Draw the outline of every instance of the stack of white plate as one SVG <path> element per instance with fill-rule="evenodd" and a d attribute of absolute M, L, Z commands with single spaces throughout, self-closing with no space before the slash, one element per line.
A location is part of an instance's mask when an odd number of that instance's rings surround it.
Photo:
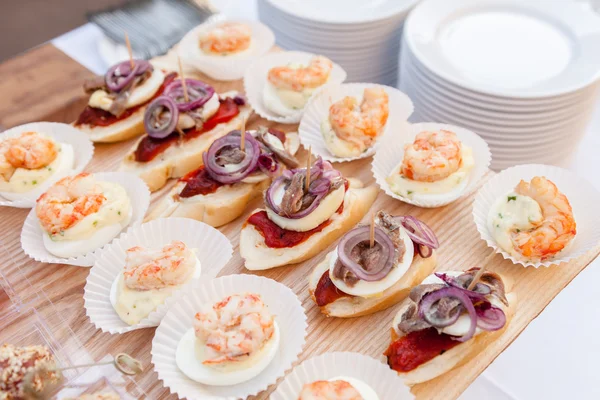
<path fill-rule="evenodd" d="M 492 169 L 502 169 L 517 164 L 533 162 L 559 165 L 566 163 L 586 129 L 596 102 L 600 72 L 600 16 L 578 2 L 566 0 L 425 0 L 412 11 L 405 24 L 401 59 L 400 88 L 411 97 L 415 106 L 413 121 L 434 121 L 463 126 L 477 133 L 487 141 L 493 153 Z"/>
<path fill-rule="evenodd" d="M 349 82 L 370 82 L 396 86 L 398 74 L 398 59 L 403 23 L 409 11 L 419 0 L 378 0 L 374 1 L 356 0 L 258 0 L 259 19 L 274 31 L 277 43 L 280 47 L 290 50 L 298 50 L 325 55 L 343 67 L 347 71 Z"/>

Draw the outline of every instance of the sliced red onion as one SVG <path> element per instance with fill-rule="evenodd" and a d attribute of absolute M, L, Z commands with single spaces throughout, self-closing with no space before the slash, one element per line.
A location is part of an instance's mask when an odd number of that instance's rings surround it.
<path fill-rule="evenodd" d="M 272 178 L 276 177 L 280 172 L 282 168 L 280 163 L 278 163 L 273 156 L 269 153 L 264 153 L 259 156 L 258 161 L 258 166 L 263 173 Z"/>
<path fill-rule="evenodd" d="M 240 95 L 238 95 L 233 98 L 234 103 L 239 106 L 242 106 L 246 104 L 246 100 L 244 96 Z"/>
<path fill-rule="evenodd" d="M 479 282 L 475 286 L 475 290 L 469 290 L 464 287 L 457 281 L 455 277 L 448 275 L 444 273 L 435 273 L 435 276 L 439 278 L 443 281 L 450 286 L 455 287 L 464 291 L 471 298 L 477 300 L 482 300 L 487 301 L 485 295 L 490 294 L 491 290 L 489 286 Z"/>
<path fill-rule="evenodd" d="M 325 178 L 320 178 L 315 181 L 311 183 L 309 190 L 310 195 L 311 194 L 318 195 L 325 195 L 329 191 L 331 183 L 329 179 Z"/>
<path fill-rule="evenodd" d="M 370 241 L 370 226 L 364 226 L 354 229 L 346 233 L 340 241 L 337 248 L 338 258 L 343 265 L 360 279 L 368 282 L 379 281 L 386 277 L 394 266 L 395 247 L 392 241 L 382 228 L 375 227 L 375 241 L 377 245 L 381 246 L 381 254 L 375 267 L 371 270 L 365 270 L 363 266 L 354 261 L 350 256 L 354 248 L 361 243 Z"/>
<path fill-rule="evenodd" d="M 477 322 L 477 326 L 482 329 L 488 331 L 495 331 L 503 328 L 506 322 L 506 316 L 503 310 L 490 304 L 486 307 L 476 307 L 476 313 L 478 318 Z"/>
<path fill-rule="evenodd" d="M 147 134 L 151 137 L 159 139 L 165 138 L 175 130 L 179 115 L 177 107 L 173 99 L 166 96 L 159 96 L 148 105 L 144 115 L 144 126 Z"/>
<path fill-rule="evenodd" d="M 240 148 L 241 133 L 238 129 L 216 140 L 203 155 L 203 161 L 207 172 L 211 178 L 221 183 L 228 184 L 239 182 L 251 173 L 257 169 L 260 152 L 260 147 L 257 141 L 247 132 L 245 132 L 245 156 L 241 162 L 235 166 L 235 170 L 230 169 L 232 164 L 228 164 L 229 168 L 222 166 L 217 163 L 217 158 L 220 152 L 228 148 Z"/>
<path fill-rule="evenodd" d="M 472 338 L 475 332 L 477 325 L 477 316 L 475 308 L 472 303 L 471 299 L 464 293 L 464 291 L 454 287 L 449 286 L 429 293 L 422 298 L 419 304 L 419 316 L 435 327 L 442 328 L 452 324 L 452 322 L 447 324 L 448 320 L 447 319 L 441 320 L 435 318 L 436 315 L 434 306 L 441 298 L 453 298 L 459 300 L 460 304 L 470 317 L 471 322 L 469 330 L 465 335 L 455 338 L 456 341 L 464 342 Z"/>
<path fill-rule="evenodd" d="M 169 84 L 164 90 L 164 94 L 174 99 L 177 104 L 178 109 L 183 112 L 193 110 L 203 106 L 214 94 L 215 92 L 213 87 L 201 81 L 187 78 L 185 79 L 189 100 L 190 101 L 186 102 L 182 83 L 181 79 L 176 80 Z"/>
<path fill-rule="evenodd" d="M 409 236 L 415 243 L 429 247 L 432 249 L 436 249 L 439 247 L 439 243 L 435 234 L 425 223 L 412 216 L 399 216 L 395 218 L 404 226 Z"/>
<path fill-rule="evenodd" d="M 153 70 L 153 66 L 147 61 L 143 60 L 133 60 L 134 66 L 132 69 L 130 61 L 124 61 L 114 65 L 110 68 L 105 75 L 105 82 L 108 89 L 112 92 L 119 92 L 130 85 L 136 77 L 144 74 L 145 72 Z"/>

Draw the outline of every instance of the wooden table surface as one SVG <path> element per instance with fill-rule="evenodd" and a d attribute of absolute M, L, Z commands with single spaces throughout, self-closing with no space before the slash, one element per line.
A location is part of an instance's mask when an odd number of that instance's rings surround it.
<path fill-rule="evenodd" d="M 94 358 L 99 359 L 108 353 L 127 352 L 143 361 L 148 368 L 138 379 L 151 398 L 174 398 L 162 385 L 150 364 L 150 350 L 154 329 L 144 329 L 121 335 L 104 334 L 94 328 L 85 315 L 83 290 L 89 269 L 55 264 L 44 264 L 28 259 L 20 247 L 20 229 L 29 210 L 2 207 L 0 211 L 2 226 L 0 241 L 7 249 L 10 260 L 0 254 L 0 266 L 19 294 L 26 296 L 31 289 L 18 277 L 17 269 L 22 270 L 35 290 L 43 291 L 53 303 Z M 51 45 L 45 45 L 0 65 L 0 125 L 6 128 L 23 123 L 40 120 L 70 122 L 77 116 L 86 101 L 81 86 L 83 79 L 93 74 Z M 420 399 L 455 399 L 519 334 L 577 274 L 599 255 L 600 249 L 599 245 L 586 255 L 567 264 L 539 269 L 518 267 L 497 254 L 488 266 L 490 270 L 509 276 L 514 282 L 519 301 L 514 319 L 502 336 L 472 361 L 428 383 L 415 386 L 412 392 Z M 324 317 L 309 297 L 307 275 L 332 247 L 303 264 L 255 273 L 276 280 L 292 288 L 299 297 L 308 315 L 309 333 L 301 360 L 328 351 L 356 351 L 383 360 L 381 355 L 389 343 L 389 331 L 396 307 L 365 317 L 347 320 Z M 422 219 L 433 228 L 440 240 L 441 246 L 438 255 L 438 270 L 469 268 L 478 265 L 490 251 L 479 236 L 471 217 L 472 195 L 439 209 L 422 209 L 393 200 L 381 191 L 373 208 L 386 210 L 394 214 L 410 214 Z M 96 145 L 96 153 L 87 170 L 92 172 L 115 170 L 131 143 Z M 248 206 L 246 214 L 221 229 L 231 240 L 235 250 L 233 258 L 219 274 L 247 273 L 237 250 L 240 226 L 249 212 L 260 205 L 261 199 Z M 362 179 L 365 183 L 374 184 L 370 169 L 370 158 L 336 166 L 346 175 Z M 215 83 L 217 91 L 241 88 L 241 82 Z M 262 124 L 277 126 L 261 120 L 255 115 L 249 121 L 249 128 Z M 255 398 L 265 400 L 276 385 L 272 385 L 268 390 Z M 296 125 L 278 126 L 287 131 L 296 130 Z M 153 195 L 154 201 L 165 190 Z M 489 171 L 484 181 L 494 174 Z M 39 307 L 49 307 L 44 303 L 38 303 Z"/>

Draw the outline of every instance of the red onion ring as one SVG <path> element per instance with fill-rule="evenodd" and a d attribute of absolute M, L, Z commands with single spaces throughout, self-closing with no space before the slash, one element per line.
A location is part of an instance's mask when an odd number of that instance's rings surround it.
<path fill-rule="evenodd" d="M 166 96 L 159 96 L 148 105 L 144 115 L 144 126 L 147 134 L 151 137 L 159 139 L 165 138 L 175 130 L 178 120 L 179 112 L 175 103 L 172 99 Z M 161 119 L 164 113 L 168 113 L 167 119 L 163 122 Z"/>
<path fill-rule="evenodd" d="M 426 246 L 432 249 L 437 249 L 439 246 L 439 242 L 433 230 L 423 222 L 412 216 L 409 215 L 405 216 L 399 216 L 395 218 L 404 226 L 409 236 L 415 243 Z"/>
<path fill-rule="evenodd" d="M 484 307 L 476 307 L 476 311 L 478 319 L 477 322 L 477 326 L 482 329 L 488 331 L 495 331 L 503 328 L 506 323 L 506 316 L 502 309 L 487 303 L 488 306 Z"/>
<path fill-rule="evenodd" d="M 442 280 L 450 286 L 455 287 L 459 289 L 464 291 L 469 297 L 476 300 L 488 301 L 484 296 L 492 292 L 489 286 L 478 282 L 475 286 L 475 290 L 469 290 L 465 288 L 453 277 L 444 273 L 435 273 L 435 276 Z"/>
<path fill-rule="evenodd" d="M 213 87 L 201 81 L 187 78 L 185 80 L 189 98 L 189 102 L 185 101 L 184 91 L 181 78 L 170 83 L 164 90 L 164 94 L 174 99 L 177 104 L 178 109 L 183 112 L 193 110 L 203 106 L 214 94 L 215 92 Z"/>
<path fill-rule="evenodd" d="M 227 147 L 232 148 L 240 148 L 241 131 L 236 130 L 214 141 L 207 151 L 203 155 L 203 161 L 207 172 L 211 178 L 221 183 L 228 184 L 239 182 L 255 170 L 258 165 L 258 160 L 261 153 L 258 141 L 247 132 L 245 132 L 245 157 L 240 163 L 236 165 L 236 169 L 233 171 L 229 168 L 219 165 L 216 161 L 218 154 Z"/>
<path fill-rule="evenodd" d="M 354 261 L 350 256 L 354 248 L 361 243 L 370 241 L 370 226 L 363 226 L 354 229 L 346 233 L 339 242 L 337 249 L 338 258 L 343 265 L 357 276 L 359 279 L 370 282 L 379 281 L 387 276 L 394 266 L 395 247 L 392 241 L 382 228 L 375 227 L 375 243 L 381 246 L 381 255 L 375 268 L 369 271 L 364 269 L 363 266 Z"/>
<path fill-rule="evenodd" d="M 454 298 L 460 301 L 461 305 L 467 312 L 470 318 L 471 322 L 469 330 L 465 335 L 455 338 L 456 341 L 464 342 L 472 338 L 475 333 L 477 325 L 477 314 L 470 298 L 463 291 L 455 287 L 448 286 L 429 293 L 422 298 L 419 304 L 419 316 L 435 327 L 443 327 L 441 328 L 452 324 L 445 325 L 446 321 L 439 321 L 435 320 L 434 315 L 435 312 L 432 312 L 434 304 L 443 298 Z"/>
<path fill-rule="evenodd" d="M 147 71 L 153 71 L 153 66 L 148 61 L 142 60 L 133 60 L 134 66 L 132 69 L 130 61 L 126 61 L 116 64 L 109 68 L 109 69 L 105 75 L 105 82 L 108 89 L 112 92 L 119 92 L 130 85 L 133 81 L 135 77 L 142 75 Z"/>
<path fill-rule="evenodd" d="M 264 153 L 259 156 L 258 161 L 258 166 L 263 173 L 272 178 L 273 178 L 279 174 L 282 168 L 280 163 L 269 153 Z"/>

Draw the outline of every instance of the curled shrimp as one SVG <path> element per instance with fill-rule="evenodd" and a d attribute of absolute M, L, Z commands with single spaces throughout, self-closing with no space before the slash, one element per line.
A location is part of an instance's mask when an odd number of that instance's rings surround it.
<path fill-rule="evenodd" d="M 106 200 L 101 188 L 96 182 L 94 177 L 87 173 L 82 173 L 75 176 L 65 177 L 57 182 L 38 198 L 36 205 L 36 214 L 43 229 L 47 232 L 53 235 L 57 234 L 73 226 L 87 216 L 98 211 L 99 209 Z"/>
<path fill-rule="evenodd" d="M 251 28 L 246 24 L 234 22 L 225 22 L 218 25 L 204 35 L 200 40 L 200 47 L 204 52 L 211 53 L 216 53 L 220 54 L 240 52 L 249 48 L 251 42 L 252 32 Z"/>
<path fill-rule="evenodd" d="M 298 400 L 363 400 L 362 395 L 348 382 L 341 380 L 337 380 L 333 381 L 318 381 L 307 384 L 305 384 L 299 396 Z"/>
<path fill-rule="evenodd" d="M 282 66 L 271 68 L 268 73 L 268 79 L 276 88 L 290 90 L 299 92 L 308 89 L 312 89 L 320 86 L 328 81 L 333 65 L 329 59 L 323 56 L 314 56 L 311 60 L 308 66 L 300 68 L 294 68 L 290 66 Z"/>
<path fill-rule="evenodd" d="M 413 180 L 425 182 L 434 182 L 446 178 L 455 172 L 460 168 L 462 162 L 461 143 L 454 132 L 443 130 L 437 132 L 431 132 L 427 131 L 421 132 L 417 135 L 413 143 L 405 145 L 405 153 L 401 169 L 401 173 L 408 178 Z"/>
<path fill-rule="evenodd" d="M 267 309 L 260 295 L 247 293 L 227 297 L 210 307 L 206 307 L 195 315 L 194 327 L 196 336 L 205 343 L 206 359 L 202 364 L 215 365 L 233 361 L 238 361 L 260 350 L 273 335 L 274 331 L 274 318 Z"/>
<path fill-rule="evenodd" d="M 15 168 L 36 169 L 42 168 L 54 161 L 57 155 L 57 147 L 55 143 L 52 139 L 42 136 L 34 132 L 24 132 L 19 137 L 11 138 L 6 140 L 7 144 L 4 148 L 4 157 L 7 163 Z"/>
<path fill-rule="evenodd" d="M 127 250 L 125 269 L 123 273 L 125 285 L 131 289 L 142 290 L 147 290 L 160 289 L 172 285 L 179 285 L 185 283 L 194 272 L 195 264 L 195 257 L 193 251 L 180 241 L 174 241 L 160 249 L 149 249 L 139 246 L 133 247 Z"/>
<path fill-rule="evenodd" d="M 515 249 L 524 256 L 536 260 L 545 260 L 551 258 L 566 247 L 576 234 L 576 225 L 571 206 L 566 196 L 560 192 L 554 183 L 544 177 L 535 176 L 530 182 L 521 181 L 514 190 L 518 194 L 531 197 L 539 204 L 543 218 L 533 229 L 525 231 L 513 231 L 511 236 Z"/>
<path fill-rule="evenodd" d="M 389 114 L 389 99 L 387 94 L 383 88 L 373 87 L 375 88 L 366 88 L 363 93 L 363 98 L 360 106 L 356 97 L 348 96 L 330 106 L 329 113 L 329 120 L 333 130 L 339 138 L 355 144 L 362 150 L 371 145 L 374 139 L 380 136 L 387 121 Z"/>

